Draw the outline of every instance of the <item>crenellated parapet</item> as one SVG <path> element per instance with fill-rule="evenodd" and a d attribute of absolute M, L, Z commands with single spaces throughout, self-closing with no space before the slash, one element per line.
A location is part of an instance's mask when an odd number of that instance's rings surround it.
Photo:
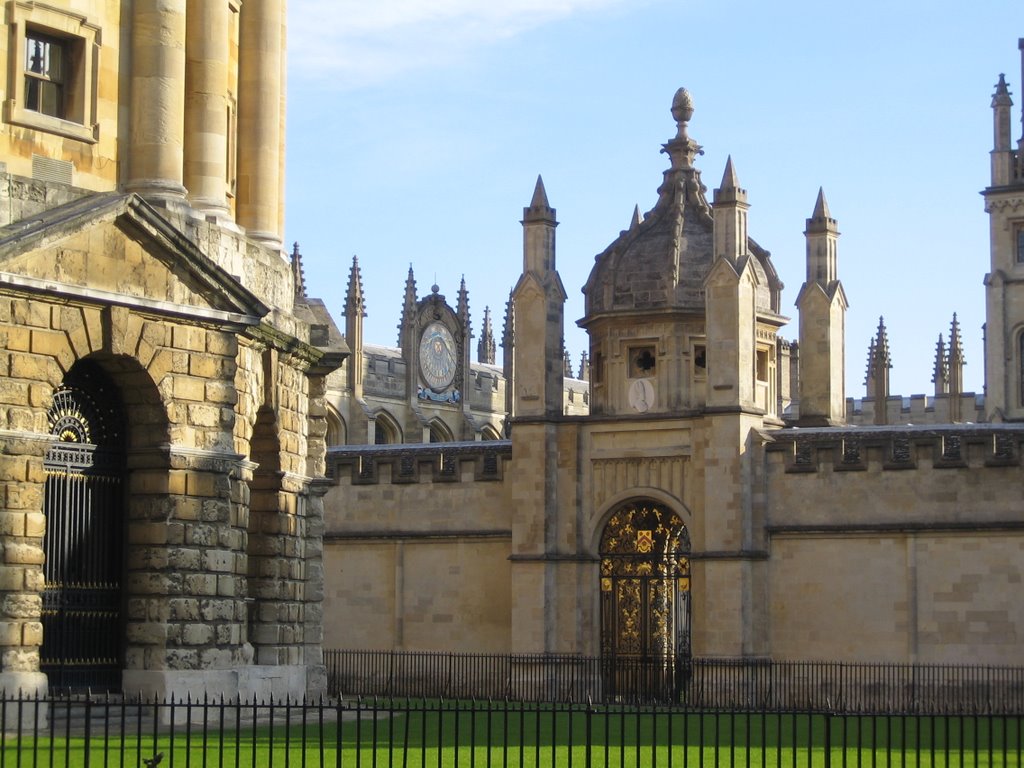
<path fill-rule="evenodd" d="M 345 482 L 355 485 L 398 483 L 498 481 L 503 480 L 505 464 L 512 459 L 512 444 L 509 440 L 412 444 L 351 446 L 338 446 L 327 449 L 327 476 L 334 479 L 334 483 Z"/>
<path fill-rule="evenodd" d="M 1024 437 L 1024 425 L 963 424 L 938 426 L 864 427 L 849 429 L 785 429 L 770 433 L 772 441 L 765 447 L 769 456 L 781 454 L 786 473 L 823 473 L 831 471 L 905 470 L 951 468 L 1020 467 Z"/>

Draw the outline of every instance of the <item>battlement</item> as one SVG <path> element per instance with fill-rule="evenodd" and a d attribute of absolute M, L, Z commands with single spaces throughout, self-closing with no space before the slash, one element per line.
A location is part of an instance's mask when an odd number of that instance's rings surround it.
<path fill-rule="evenodd" d="M 769 433 L 771 442 L 765 447 L 769 455 L 781 453 L 787 473 L 814 473 L 831 471 L 903 470 L 925 468 L 947 468 L 1020 467 L 1024 440 L 1024 424 L 950 424 L 939 426 L 895 426 L 809 429 L 789 428 Z"/>
<path fill-rule="evenodd" d="M 344 483 L 355 485 L 398 483 L 500 481 L 504 475 L 504 465 L 513 457 L 511 440 L 494 440 L 392 445 L 334 446 L 327 449 L 326 464 L 327 476 L 337 484 Z"/>
<path fill-rule="evenodd" d="M 968 392 L 953 396 L 947 394 L 931 395 L 917 394 L 906 397 L 896 395 L 885 398 L 883 424 L 931 425 L 950 424 L 958 407 L 959 416 L 955 421 L 972 422 L 981 422 L 985 420 L 985 406 L 984 395 Z M 846 398 L 846 421 L 851 425 L 864 426 L 878 424 L 877 416 L 881 403 L 875 398 L 867 397 L 862 399 Z"/>

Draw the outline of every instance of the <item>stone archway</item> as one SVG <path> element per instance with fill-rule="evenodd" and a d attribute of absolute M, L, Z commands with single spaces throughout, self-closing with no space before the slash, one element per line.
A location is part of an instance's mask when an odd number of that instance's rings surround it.
<path fill-rule="evenodd" d="M 689 671 L 690 647 L 690 601 L 689 534 L 680 516 L 660 503 L 647 499 L 626 501 L 615 509 L 606 523 L 600 542 L 601 649 L 607 692 L 617 697 L 665 701 L 675 698 Z"/>
<path fill-rule="evenodd" d="M 47 415 L 49 431 L 56 439 L 45 455 L 44 513 L 46 522 L 43 544 L 45 553 L 42 604 L 43 641 L 40 650 L 40 670 L 47 674 L 51 689 L 119 690 L 124 656 L 124 632 L 122 587 L 124 572 L 126 445 L 126 417 L 119 390 L 99 364 L 87 358 L 74 364 L 55 393 Z"/>

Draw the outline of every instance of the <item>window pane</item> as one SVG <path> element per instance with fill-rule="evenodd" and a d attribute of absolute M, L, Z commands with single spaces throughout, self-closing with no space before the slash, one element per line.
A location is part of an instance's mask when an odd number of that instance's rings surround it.
<path fill-rule="evenodd" d="M 39 111 L 45 114 L 57 117 L 62 117 L 62 94 L 61 87 L 56 83 L 44 81 L 40 83 L 40 104 Z"/>

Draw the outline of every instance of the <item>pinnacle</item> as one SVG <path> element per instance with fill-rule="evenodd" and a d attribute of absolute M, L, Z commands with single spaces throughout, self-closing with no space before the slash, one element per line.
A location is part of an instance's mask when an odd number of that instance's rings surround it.
<path fill-rule="evenodd" d="M 632 230 L 639 226 L 644 220 L 638 205 L 635 205 L 631 220 L 629 229 Z"/>
<path fill-rule="evenodd" d="M 739 188 L 738 178 L 730 155 L 728 156 L 720 188 L 722 190 L 734 190 Z"/>
<path fill-rule="evenodd" d="M 538 176 L 530 206 L 532 208 L 550 208 L 543 181 L 541 175 Z"/>
<path fill-rule="evenodd" d="M 822 187 L 819 187 L 819 190 L 812 216 L 813 219 L 827 219 L 831 217 L 827 202 Z"/>

